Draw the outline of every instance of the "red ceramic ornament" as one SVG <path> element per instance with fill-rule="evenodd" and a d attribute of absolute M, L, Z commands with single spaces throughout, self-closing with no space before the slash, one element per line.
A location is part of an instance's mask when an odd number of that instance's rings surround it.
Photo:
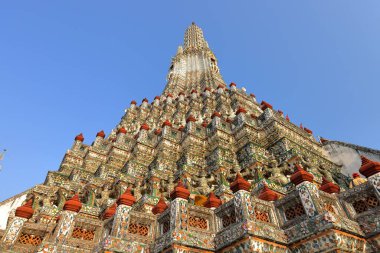
<path fill-rule="evenodd" d="M 300 165 L 296 164 L 296 169 L 294 173 L 292 174 L 290 178 L 291 182 L 297 185 L 305 181 L 312 182 L 313 182 L 313 180 L 314 176 L 310 173 L 304 170 Z"/>
<path fill-rule="evenodd" d="M 115 202 L 113 205 L 107 208 L 103 215 L 103 219 L 106 220 L 104 219 L 108 219 L 114 216 L 116 212 L 117 205 Z"/>
<path fill-rule="evenodd" d="M 75 141 L 78 141 L 83 142 L 84 141 L 84 137 L 82 133 L 81 133 L 75 137 Z"/>
<path fill-rule="evenodd" d="M 29 199 L 25 204 L 21 206 L 16 209 L 15 216 L 28 219 L 32 217 L 34 212 L 33 208 L 32 207 L 33 203 L 33 199 Z"/>
<path fill-rule="evenodd" d="M 337 185 L 329 181 L 325 178 L 323 176 L 322 181 L 322 183 L 319 189 L 323 191 L 331 194 L 332 193 L 339 193 L 340 191 L 340 187 Z"/>
<path fill-rule="evenodd" d="M 274 201 L 278 199 L 278 194 L 274 191 L 269 188 L 265 183 L 264 186 L 259 195 L 258 198 L 267 201 Z"/>
<path fill-rule="evenodd" d="M 66 201 L 63 207 L 63 210 L 68 211 L 73 211 L 78 213 L 80 210 L 82 206 L 82 203 L 80 202 L 78 194 L 75 194 L 71 199 Z"/>
<path fill-rule="evenodd" d="M 156 215 L 157 214 L 159 214 L 165 211 L 168 207 L 168 206 L 165 201 L 163 197 L 161 195 L 161 197 L 158 202 L 152 209 L 152 213 Z"/>
<path fill-rule="evenodd" d="M 364 156 L 361 156 L 362 165 L 361 166 L 359 170 L 359 172 L 368 178 L 369 177 L 380 172 L 380 162 L 375 161 L 371 160 Z"/>
<path fill-rule="evenodd" d="M 126 191 L 121 195 L 117 201 L 118 206 L 119 205 L 123 205 L 132 206 L 136 201 L 135 197 L 133 196 L 131 192 L 131 188 L 129 186 Z"/>
<path fill-rule="evenodd" d="M 221 204 L 222 206 L 222 201 L 213 193 L 215 192 L 211 192 L 208 197 L 207 201 L 205 202 L 204 206 L 208 208 L 216 208 L 220 206 Z"/>
<path fill-rule="evenodd" d="M 177 185 L 171 193 L 170 196 L 172 200 L 176 199 L 177 198 L 188 199 L 190 195 L 190 192 L 185 186 L 181 180 L 179 180 Z"/>
<path fill-rule="evenodd" d="M 240 174 L 241 173 L 237 173 L 235 180 L 230 184 L 230 188 L 233 192 L 234 193 L 240 190 L 250 191 L 250 187 L 251 187 L 250 183 L 243 178 Z"/>

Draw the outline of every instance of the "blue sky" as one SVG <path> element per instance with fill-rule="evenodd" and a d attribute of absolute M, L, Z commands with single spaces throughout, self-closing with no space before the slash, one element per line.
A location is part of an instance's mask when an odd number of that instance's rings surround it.
<path fill-rule="evenodd" d="M 256 94 L 259 101 L 264 100 L 288 114 L 293 122 L 312 129 L 316 135 L 380 149 L 379 125 L 380 65 L 380 1 L 204 1 L 96 1 L 1 1 L 0 6 L 0 104 L 2 118 L 0 125 L 0 148 L 8 149 L 0 173 L 0 201 L 44 181 L 47 171 L 57 169 L 66 150 L 71 147 L 75 135 L 83 131 L 86 143 L 91 143 L 99 130 L 103 129 L 108 133 L 118 122 L 132 99 L 139 101 L 146 97 L 150 100 L 163 90 L 168 67 L 178 45 L 182 43 L 185 29 L 193 20 L 203 29 L 205 36 L 218 59 L 222 75 L 227 83 L 232 81 Z"/>

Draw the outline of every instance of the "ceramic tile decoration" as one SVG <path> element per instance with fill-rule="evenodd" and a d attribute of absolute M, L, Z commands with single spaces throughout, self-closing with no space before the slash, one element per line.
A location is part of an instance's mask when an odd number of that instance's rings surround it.
<path fill-rule="evenodd" d="M 361 156 L 362 164 L 357 170 L 366 178 L 355 172 L 351 180 L 326 152 L 326 143 L 332 143 L 322 138 L 320 142 L 315 139 L 310 129 L 296 125 L 280 110 L 275 110 L 269 102 L 258 103 L 255 95 L 234 83 L 227 85 L 220 72 L 217 59 L 204 37 L 202 29 L 193 23 L 186 30 L 183 44 L 178 49 L 169 66 L 166 85 L 161 95 L 155 97 L 151 102 L 145 97 L 140 104 L 133 100 L 119 122 L 109 134 L 99 131 L 90 145 L 85 143 L 84 133 L 77 135 L 72 146 L 66 153 L 57 171 L 49 171 L 43 184 L 37 185 L 25 193 L 10 200 L 18 205 L 9 212 L 6 229 L 0 230 L 0 252 L 83 253 L 265 253 L 359 252 L 364 253 L 380 252 L 380 162 Z"/>

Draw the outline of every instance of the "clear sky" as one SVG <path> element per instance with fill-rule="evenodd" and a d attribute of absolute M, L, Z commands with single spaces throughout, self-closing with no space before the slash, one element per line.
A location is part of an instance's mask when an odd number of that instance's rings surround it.
<path fill-rule="evenodd" d="M 107 134 L 118 123 L 125 109 L 133 99 L 139 102 L 145 97 L 151 100 L 163 90 L 171 57 L 175 54 L 177 46 L 182 43 L 185 29 L 194 20 L 203 30 L 206 38 L 219 61 L 221 72 L 227 84 L 232 81 L 256 94 L 259 101 L 264 100 L 288 114 L 293 122 L 312 129 L 315 135 L 380 149 L 380 115 L 379 111 L 380 77 L 380 1 L 356 1 L 346 0 L 326 1 L 202 1 L 78 1 L 1 1 L 0 6 L 0 149 L 7 148 L 0 173 L 0 201 L 44 181 L 47 171 L 57 169 L 66 150 L 71 147 L 76 134 L 83 132 L 86 143 L 91 143 L 98 131 L 103 129 Z"/>

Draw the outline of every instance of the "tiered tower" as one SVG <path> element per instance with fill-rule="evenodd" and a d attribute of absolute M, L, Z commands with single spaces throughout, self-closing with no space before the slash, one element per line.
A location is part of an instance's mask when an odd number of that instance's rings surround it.
<path fill-rule="evenodd" d="M 193 23 L 186 30 L 183 46 L 179 47 L 170 65 L 167 84 L 162 94 L 150 102 L 145 98 L 139 106 L 134 100 L 113 131 L 107 135 L 101 130 L 91 145 L 85 144 L 83 133 L 76 136 L 72 148 L 66 152 L 58 171 L 49 171 L 44 184 L 38 185 L 13 199 L 25 199 L 24 204 L 10 212 L 6 230 L 0 233 L 0 252 L 163 252 L 167 253 L 260 252 L 379 252 L 380 210 L 380 163 L 362 157 L 361 173 L 369 179 L 357 177 L 352 181 L 340 172 L 340 166 L 331 161 L 320 142 L 316 141 L 308 128 L 294 125 L 287 116 L 264 101 L 259 104 L 254 96 L 232 82 L 228 88 L 220 73 L 215 55 L 209 47 L 200 28 Z"/>
<path fill-rule="evenodd" d="M 186 31 L 184 39 L 184 45 L 178 47 L 177 54 L 173 58 L 169 69 L 167 86 L 165 88 L 163 95 L 168 95 L 169 93 L 176 94 L 183 92 L 189 95 L 193 89 L 199 92 L 203 91 L 206 87 L 211 88 L 216 88 L 219 84 L 225 84 L 219 72 L 216 58 L 204 38 L 202 30 L 196 25 L 193 23 Z"/>

